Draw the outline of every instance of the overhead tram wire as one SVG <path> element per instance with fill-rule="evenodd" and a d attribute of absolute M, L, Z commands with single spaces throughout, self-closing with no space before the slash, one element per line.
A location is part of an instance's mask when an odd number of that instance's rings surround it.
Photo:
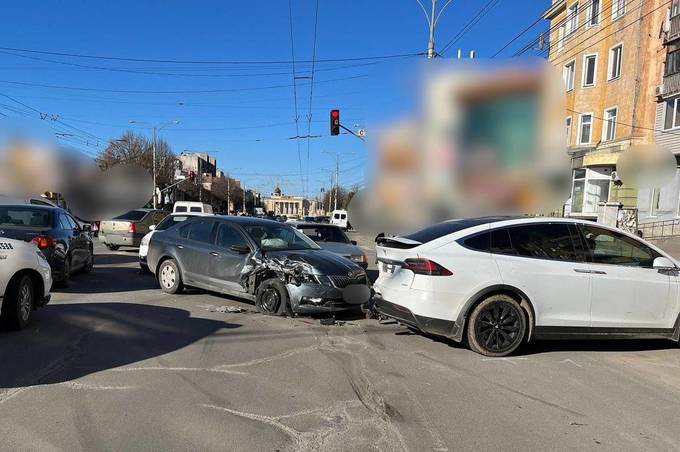
<path fill-rule="evenodd" d="M 466 25 L 445 45 L 439 53 L 444 54 L 451 46 L 457 42 L 474 27 L 477 23 L 500 2 L 500 0 L 491 0 L 482 7 L 472 19 L 470 19 Z"/>
<path fill-rule="evenodd" d="M 293 29 L 292 0 L 288 0 L 289 12 L 289 27 L 290 33 L 291 55 L 293 85 L 294 117 L 296 138 L 300 136 L 299 129 L 299 117 L 297 101 L 297 78 L 295 64 L 294 36 Z M 304 189 L 304 177 L 302 173 L 301 152 L 299 139 L 296 139 L 297 152 L 298 156 L 299 168 L 300 173 L 301 189 Z"/>
<path fill-rule="evenodd" d="M 313 95 L 314 85 L 315 65 L 317 38 L 318 18 L 319 10 L 319 0 L 316 0 L 314 27 L 313 49 L 312 54 L 312 61 L 310 81 L 309 110 L 307 116 L 307 154 L 306 165 L 307 173 L 304 193 L 306 197 L 308 194 L 310 149 L 311 133 L 312 115 Z"/>
<path fill-rule="evenodd" d="M 57 56 L 77 58 L 96 59 L 118 61 L 155 63 L 190 64 L 240 65 L 249 65 L 292 64 L 293 60 L 256 60 L 252 61 L 242 60 L 190 60 L 168 59 L 137 58 L 127 57 L 118 57 L 99 55 L 70 53 L 7 47 L 0 47 L 0 50 Z M 335 58 L 317 59 L 315 63 L 360 61 L 394 59 L 408 57 L 413 57 L 425 55 L 425 52 L 408 53 L 354 57 L 341 57 Z M 307 63 L 311 63 L 311 60 L 298 60 L 297 64 Z"/>

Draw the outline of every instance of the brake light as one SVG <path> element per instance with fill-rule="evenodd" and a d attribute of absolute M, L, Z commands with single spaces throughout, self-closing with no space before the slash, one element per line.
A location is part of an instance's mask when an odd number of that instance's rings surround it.
<path fill-rule="evenodd" d="M 128 233 L 136 233 L 136 224 L 134 223 L 130 223 L 128 227 Z"/>
<path fill-rule="evenodd" d="M 41 250 L 53 247 L 55 243 L 53 239 L 49 237 L 45 236 L 36 236 L 30 241 L 33 243 Z"/>
<path fill-rule="evenodd" d="M 411 270 L 416 274 L 434 276 L 451 276 L 452 272 L 435 262 L 428 259 L 420 258 L 410 258 L 405 260 L 406 265 L 401 268 L 405 270 Z"/>

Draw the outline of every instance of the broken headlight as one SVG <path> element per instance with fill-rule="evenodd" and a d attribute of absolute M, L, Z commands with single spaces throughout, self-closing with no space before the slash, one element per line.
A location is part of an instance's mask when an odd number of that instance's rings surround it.
<path fill-rule="evenodd" d="M 297 277 L 297 278 L 300 283 L 315 284 L 319 284 L 319 282 L 316 275 L 315 275 L 308 273 L 300 273 Z"/>

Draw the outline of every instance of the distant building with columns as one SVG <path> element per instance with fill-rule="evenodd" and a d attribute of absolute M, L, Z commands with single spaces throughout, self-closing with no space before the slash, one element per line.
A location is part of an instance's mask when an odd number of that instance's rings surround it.
<path fill-rule="evenodd" d="M 271 196 L 264 198 L 264 206 L 266 212 L 275 215 L 295 215 L 304 216 L 309 207 L 307 202 L 303 197 L 286 195 L 282 193 L 281 189 L 277 186 Z"/>

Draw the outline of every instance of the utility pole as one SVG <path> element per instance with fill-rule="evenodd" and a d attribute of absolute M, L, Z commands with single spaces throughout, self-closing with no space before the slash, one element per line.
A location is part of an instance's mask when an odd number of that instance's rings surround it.
<path fill-rule="evenodd" d="M 438 55 L 435 49 L 435 41 L 436 27 L 441 16 L 445 9 L 450 5 L 453 0 L 447 0 L 443 7 L 442 7 L 437 14 L 436 7 L 437 0 L 431 0 L 431 11 L 429 14 L 421 0 L 416 0 L 425 14 L 426 20 L 428 24 L 429 36 L 428 43 L 427 56 L 428 60 L 437 57 Z"/>
<path fill-rule="evenodd" d="M 227 175 L 227 215 L 230 215 L 230 177 L 228 172 Z"/>
<path fill-rule="evenodd" d="M 334 210 L 337 210 L 337 202 L 339 186 L 339 154 L 336 154 L 336 187 L 334 201 Z"/>
<path fill-rule="evenodd" d="M 243 199 L 243 213 L 245 216 L 246 212 L 246 189 L 244 184 L 242 181 Z"/>
<path fill-rule="evenodd" d="M 157 185 L 156 182 L 156 125 L 153 128 L 153 143 L 152 145 L 153 163 L 153 209 L 157 209 L 156 190 Z"/>

